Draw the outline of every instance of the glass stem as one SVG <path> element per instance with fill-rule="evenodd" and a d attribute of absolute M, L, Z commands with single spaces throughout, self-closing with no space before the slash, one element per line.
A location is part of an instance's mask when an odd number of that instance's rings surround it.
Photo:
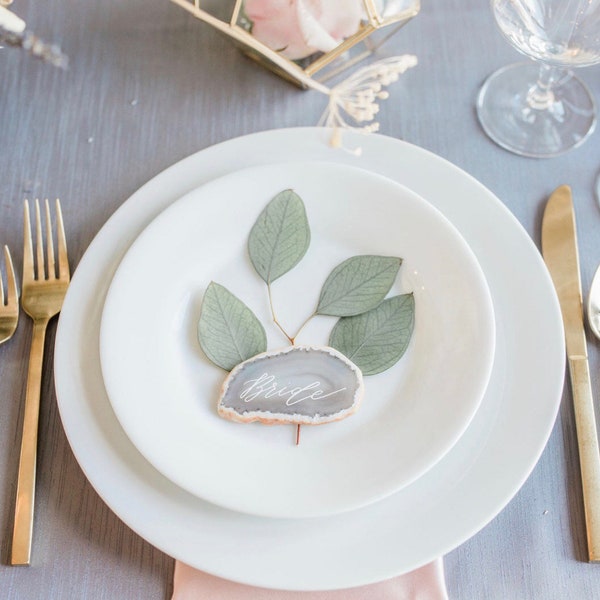
<path fill-rule="evenodd" d="M 532 109 L 539 110 L 547 110 L 551 108 L 555 101 L 555 97 L 553 91 L 553 87 L 557 80 L 559 80 L 562 74 L 562 70 L 557 67 L 541 64 L 538 79 L 535 85 L 530 88 L 527 95 L 527 103 Z"/>

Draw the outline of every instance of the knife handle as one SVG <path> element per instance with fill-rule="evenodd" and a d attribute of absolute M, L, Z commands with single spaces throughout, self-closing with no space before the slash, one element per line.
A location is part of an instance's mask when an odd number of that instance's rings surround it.
<path fill-rule="evenodd" d="M 587 356 L 569 358 L 569 366 L 573 395 L 573 401 L 577 434 L 583 494 L 588 546 L 589 562 L 600 562 L 600 454 L 591 386 Z"/>

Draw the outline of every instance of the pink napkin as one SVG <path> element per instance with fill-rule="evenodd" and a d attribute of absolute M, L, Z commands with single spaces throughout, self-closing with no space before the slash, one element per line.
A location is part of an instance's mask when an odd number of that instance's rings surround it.
<path fill-rule="evenodd" d="M 173 600 L 448 600 L 444 578 L 443 563 L 441 558 L 406 574 L 382 582 L 361 587 L 336 591 L 310 592 L 287 592 L 254 587 L 232 582 L 204 573 L 178 561 L 175 563 Z"/>

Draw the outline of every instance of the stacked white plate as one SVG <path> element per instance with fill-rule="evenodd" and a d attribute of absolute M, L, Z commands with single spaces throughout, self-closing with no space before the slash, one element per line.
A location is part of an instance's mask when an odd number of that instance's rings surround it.
<path fill-rule="evenodd" d="M 149 542 L 182 561 L 222 577 L 254 585 L 293 590 L 336 589 L 378 581 L 414 569 L 462 543 L 492 519 L 516 493 L 539 458 L 550 433 L 561 396 L 564 368 L 564 348 L 559 308 L 545 266 L 527 234 L 497 198 L 476 181 L 446 161 L 409 144 L 381 136 L 346 136 L 346 143 L 363 147 L 359 157 L 329 147 L 326 130 L 311 128 L 267 132 L 236 139 L 197 153 L 163 172 L 132 196 L 99 232 L 76 270 L 59 322 L 55 358 L 57 396 L 64 426 L 75 455 L 93 486 L 117 515 Z M 322 281 L 334 265 L 355 254 L 395 255 L 405 259 L 394 292 L 415 294 L 416 326 L 410 348 L 396 367 L 367 381 L 365 399 L 357 415 L 336 424 L 304 429 L 301 446 L 295 448 L 290 426 L 235 425 L 216 416 L 216 397 L 225 373 L 207 361 L 196 342 L 196 327 L 203 291 L 212 279 L 223 284 L 250 305 L 265 325 L 270 321 L 263 283 L 253 271 L 245 250 L 247 234 L 259 212 L 278 191 L 292 187 L 304 198 L 313 234 L 307 257 L 274 288 L 281 319 L 293 329 L 314 307 Z M 302 343 L 324 344 L 333 321 L 322 317 L 302 332 Z M 267 326 L 269 349 L 284 345 L 281 334 Z"/>

